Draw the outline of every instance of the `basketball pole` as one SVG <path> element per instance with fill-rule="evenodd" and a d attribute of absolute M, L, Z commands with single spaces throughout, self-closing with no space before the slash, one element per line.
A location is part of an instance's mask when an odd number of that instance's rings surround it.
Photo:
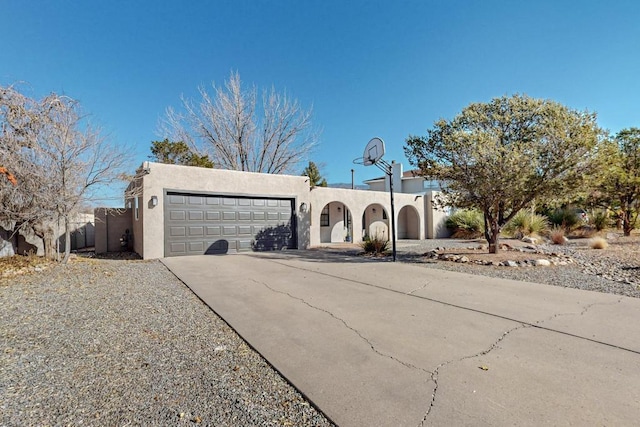
<path fill-rule="evenodd" d="M 392 254 L 393 262 L 396 262 L 396 240 L 395 236 L 396 232 L 395 221 L 394 196 L 393 189 L 393 172 L 391 164 L 382 159 L 380 159 L 373 163 L 373 164 L 378 167 L 381 171 L 385 172 L 389 178 L 390 188 L 391 218 L 392 227 L 391 228 L 392 250 Z"/>

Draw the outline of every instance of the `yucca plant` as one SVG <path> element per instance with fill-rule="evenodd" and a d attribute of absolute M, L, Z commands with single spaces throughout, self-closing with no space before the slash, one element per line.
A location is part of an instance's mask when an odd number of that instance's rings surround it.
<path fill-rule="evenodd" d="M 610 219 L 607 212 L 603 210 L 599 210 L 592 213 L 591 217 L 593 226 L 597 231 L 601 231 L 608 227 Z"/>
<path fill-rule="evenodd" d="M 575 210 L 567 208 L 568 209 L 561 208 L 553 211 L 548 215 L 549 221 L 553 226 L 565 228 L 564 229 L 567 234 L 581 222 Z"/>
<path fill-rule="evenodd" d="M 545 216 L 532 213 L 528 210 L 520 210 L 503 228 L 503 232 L 516 238 L 520 238 L 524 236 L 535 235 L 541 235 L 547 232 L 549 227 L 549 222 Z"/>
<path fill-rule="evenodd" d="M 484 232 L 484 220 L 483 215 L 480 211 L 469 209 L 463 209 L 455 212 L 446 219 L 446 226 L 453 232 L 452 237 L 457 238 L 474 238 L 481 237 Z"/>
<path fill-rule="evenodd" d="M 383 254 L 387 252 L 389 248 L 389 240 L 377 234 L 373 236 L 365 236 L 364 240 L 360 244 L 360 245 L 366 254 Z"/>

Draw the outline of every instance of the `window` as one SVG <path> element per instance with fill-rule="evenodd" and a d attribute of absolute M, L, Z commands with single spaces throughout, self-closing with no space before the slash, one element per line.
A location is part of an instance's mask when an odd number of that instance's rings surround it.
<path fill-rule="evenodd" d="M 134 199 L 134 210 L 135 220 L 138 220 L 139 218 L 139 199 L 140 198 L 136 197 Z"/>
<path fill-rule="evenodd" d="M 330 225 L 329 218 L 329 205 L 326 205 L 321 212 L 320 219 L 320 226 L 328 226 Z"/>

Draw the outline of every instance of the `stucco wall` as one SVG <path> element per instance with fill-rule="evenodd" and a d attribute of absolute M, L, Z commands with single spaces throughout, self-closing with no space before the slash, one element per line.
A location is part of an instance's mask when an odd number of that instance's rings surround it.
<path fill-rule="evenodd" d="M 320 215 L 324 206 L 328 204 L 333 208 L 343 204 L 351 211 L 353 238 L 354 243 L 362 242 L 363 236 L 363 230 L 367 228 L 384 226 L 389 223 L 391 217 L 390 196 L 388 192 L 315 187 L 310 191 L 311 211 L 310 244 L 314 246 L 322 244 L 324 239 L 320 236 L 327 236 L 320 226 Z M 398 229 L 398 215 L 403 206 L 412 206 L 419 216 L 413 226 L 419 229 L 419 238 L 425 238 L 424 229 L 424 200 L 422 196 L 409 194 L 394 193 L 394 200 L 397 229 Z M 372 211 L 373 205 L 382 207 L 387 213 L 387 220 L 382 220 L 382 210 L 376 209 L 375 215 Z M 365 220 L 370 224 L 362 224 L 362 217 L 366 210 Z M 337 237 L 337 241 L 344 241 Z"/>
<path fill-rule="evenodd" d="M 132 229 L 132 209 L 114 209 L 98 208 L 94 210 L 95 224 L 95 252 L 99 254 L 109 252 L 118 252 L 124 250 L 131 250 L 135 241 Z M 125 233 L 128 228 L 131 240 L 126 248 L 121 247 L 120 239 Z"/>
<path fill-rule="evenodd" d="M 171 165 L 150 162 L 146 165 L 148 172 L 143 178 L 143 187 L 139 218 L 142 227 L 134 227 L 134 238 L 142 231 L 143 236 L 141 246 L 136 243 L 136 251 L 140 251 L 145 259 L 164 257 L 164 220 L 163 216 L 164 196 L 166 191 L 192 192 L 212 194 L 274 197 L 291 198 L 295 200 L 295 209 L 297 217 L 298 248 L 305 248 L 309 246 L 308 213 L 302 213 L 300 209 L 302 203 L 310 204 L 309 196 L 310 192 L 308 178 L 303 176 L 263 174 L 235 171 Z M 158 203 L 154 208 L 151 203 L 152 196 L 157 197 Z"/>

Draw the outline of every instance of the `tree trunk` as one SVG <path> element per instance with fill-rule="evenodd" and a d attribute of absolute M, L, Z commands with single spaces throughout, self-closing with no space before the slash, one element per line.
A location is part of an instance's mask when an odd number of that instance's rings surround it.
<path fill-rule="evenodd" d="M 66 214 L 64 218 L 65 232 L 65 248 L 64 257 L 62 261 L 63 264 L 66 264 L 68 261 L 70 256 L 71 246 L 71 235 L 70 228 L 69 219 L 67 215 Z"/>
<path fill-rule="evenodd" d="M 497 219 L 489 218 L 487 217 L 486 212 L 484 216 L 485 234 L 485 239 L 487 240 L 489 248 L 489 253 L 495 254 L 499 252 L 499 234 L 500 228 L 498 224 Z"/>

